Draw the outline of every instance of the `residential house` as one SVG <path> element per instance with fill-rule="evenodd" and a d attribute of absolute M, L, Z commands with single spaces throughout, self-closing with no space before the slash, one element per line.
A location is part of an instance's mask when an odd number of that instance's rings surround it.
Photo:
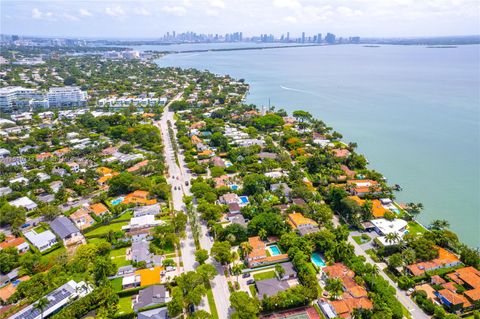
<path fill-rule="evenodd" d="M 321 307 L 322 310 L 327 317 L 328 318 L 334 318 L 338 317 L 345 318 L 352 318 L 353 311 L 358 308 L 369 309 L 373 309 L 373 303 L 369 299 L 366 289 L 354 281 L 355 273 L 342 263 L 336 263 L 330 266 L 324 267 L 322 275 L 324 280 L 331 278 L 338 278 L 342 281 L 343 287 L 343 293 L 340 299 L 326 302 L 330 307 Z M 334 316 L 332 317 L 330 311 L 325 311 L 322 309 L 328 309 L 332 311 Z"/>
<path fill-rule="evenodd" d="M 139 217 L 147 215 L 151 215 L 155 216 L 159 214 L 160 214 L 161 210 L 160 204 L 157 203 L 157 204 L 142 206 L 137 207 L 133 208 L 133 217 Z"/>
<path fill-rule="evenodd" d="M 352 189 L 350 189 L 350 191 L 353 195 L 357 195 L 358 197 L 362 197 L 369 193 L 371 193 L 375 194 L 380 192 L 380 187 L 376 181 L 370 180 L 350 180 L 348 181 L 347 182 L 347 186 Z"/>
<path fill-rule="evenodd" d="M 270 185 L 270 189 L 273 193 L 274 192 L 278 190 L 282 192 L 285 197 L 289 197 L 292 190 L 291 189 L 286 183 L 275 183 Z"/>
<path fill-rule="evenodd" d="M 57 176 L 63 177 L 67 175 L 68 175 L 68 173 L 66 169 L 62 168 L 55 168 L 52 170 L 52 174 L 59 175 Z"/>
<path fill-rule="evenodd" d="M 291 262 L 287 262 L 279 264 L 283 270 L 283 275 L 278 278 L 281 280 L 287 280 L 297 278 L 297 273 L 294 266 Z"/>
<path fill-rule="evenodd" d="M 19 253 L 23 253 L 27 251 L 30 247 L 23 237 L 16 237 L 11 235 L 7 235 L 4 241 L 0 243 L 0 250 L 8 248 L 13 248 L 13 247 L 17 249 Z"/>
<path fill-rule="evenodd" d="M 0 196 L 4 196 L 12 193 L 12 189 L 11 188 L 7 186 L 8 187 L 0 187 Z"/>
<path fill-rule="evenodd" d="M 37 154 L 35 157 L 36 161 L 41 162 L 42 162 L 53 157 L 53 154 L 49 152 L 42 152 L 44 153 Z"/>
<path fill-rule="evenodd" d="M 131 231 L 143 229 L 149 229 L 156 226 L 163 224 L 164 224 L 164 221 L 160 220 L 156 220 L 154 215 L 142 215 L 144 216 L 135 217 L 131 218 L 129 224 L 124 226 L 122 226 L 122 230 L 129 231 Z"/>
<path fill-rule="evenodd" d="M 276 160 L 278 157 L 278 155 L 274 153 L 268 152 L 261 152 L 256 155 L 262 160 L 267 159 Z"/>
<path fill-rule="evenodd" d="M 217 156 L 216 156 L 211 159 L 212 164 L 216 167 L 224 168 L 226 167 L 225 163 L 223 159 Z"/>
<path fill-rule="evenodd" d="M 9 156 L 10 156 L 10 151 L 4 148 L 0 148 L 0 158 L 5 158 Z"/>
<path fill-rule="evenodd" d="M 436 258 L 430 261 L 421 262 L 406 266 L 406 270 L 413 276 L 419 276 L 423 275 L 427 271 L 432 271 L 437 269 L 453 267 L 461 264 L 461 262 L 457 256 L 451 252 L 441 247 L 437 247 L 438 252 L 439 256 Z"/>
<path fill-rule="evenodd" d="M 65 246 L 67 246 L 86 242 L 85 239 L 73 222 L 65 216 L 62 215 L 57 217 L 52 221 L 49 224 L 55 234 L 57 234 L 64 243 Z"/>
<path fill-rule="evenodd" d="M 377 218 L 379 219 L 374 219 L 370 221 L 373 225 L 375 230 L 380 236 L 376 238 L 376 242 L 383 246 L 387 246 L 397 244 L 401 241 L 403 237 L 406 232 L 408 224 L 405 220 L 401 219 L 388 220 L 384 218 Z M 398 235 L 398 239 L 392 242 L 387 240 L 385 236 L 391 233 L 395 233 Z"/>
<path fill-rule="evenodd" d="M 78 173 L 80 170 L 80 166 L 75 162 L 67 162 L 66 165 L 70 168 L 71 172 L 76 173 Z"/>
<path fill-rule="evenodd" d="M 472 266 L 464 267 L 456 270 L 452 273 L 448 274 L 447 277 L 457 284 L 460 285 L 465 289 L 464 294 L 467 298 L 472 304 L 478 304 L 480 301 L 480 271 Z"/>
<path fill-rule="evenodd" d="M 26 164 L 26 159 L 22 157 L 7 157 L 5 158 L 0 158 L 0 163 L 7 167 L 21 166 L 25 166 Z"/>
<path fill-rule="evenodd" d="M 266 297 L 271 297 L 277 295 L 279 292 L 284 291 L 290 288 L 290 284 L 286 281 L 280 280 L 276 278 L 270 278 L 272 279 L 267 279 L 254 282 L 258 292 L 257 296 L 259 300 L 263 300 Z"/>
<path fill-rule="evenodd" d="M 81 231 L 93 225 L 95 221 L 94 220 L 90 215 L 88 209 L 84 207 L 82 207 L 72 214 L 69 217 Z"/>
<path fill-rule="evenodd" d="M 292 213 L 288 215 L 288 219 L 287 221 L 292 227 L 294 229 L 301 235 L 303 236 L 307 234 L 314 233 L 319 231 L 318 224 L 318 223 L 313 220 L 309 218 L 304 217 L 303 214 L 299 213 Z"/>
<path fill-rule="evenodd" d="M 57 243 L 57 241 L 56 237 L 50 230 L 46 230 L 38 234 L 35 230 L 31 230 L 31 231 L 24 233 L 24 235 L 30 243 L 36 247 L 40 252 L 42 252 L 48 249 Z"/>
<path fill-rule="evenodd" d="M 142 308 L 163 304 L 167 303 L 170 299 L 168 291 L 164 285 L 153 285 L 141 290 L 140 290 L 138 294 L 133 301 L 133 310 L 137 311 Z"/>
<path fill-rule="evenodd" d="M 55 194 L 60 190 L 63 185 L 63 182 L 61 181 L 54 181 L 49 184 L 49 185 L 51 189 Z"/>
<path fill-rule="evenodd" d="M 9 202 L 9 204 L 16 207 L 20 207 L 24 208 L 28 211 L 30 211 L 35 209 L 39 206 L 37 204 L 27 197 L 24 196 Z"/>
<path fill-rule="evenodd" d="M 371 208 L 371 212 L 374 218 L 383 218 L 386 213 L 390 211 L 384 207 L 381 201 L 377 199 L 374 199 L 370 201 L 372 206 Z M 349 198 L 355 201 L 359 206 L 363 206 L 364 205 L 366 201 L 357 196 L 350 196 Z"/>
<path fill-rule="evenodd" d="M 350 156 L 351 152 L 349 150 L 345 149 L 332 149 L 333 155 L 338 158 L 345 158 L 349 156 Z"/>
<path fill-rule="evenodd" d="M 19 274 L 19 268 L 16 268 L 4 275 L 0 275 L 0 287 L 2 287 L 12 282 L 18 278 Z"/>
<path fill-rule="evenodd" d="M 40 172 L 36 174 L 37 178 L 39 182 L 43 182 L 49 180 L 51 178 L 50 175 L 47 174 L 43 172 Z"/>
<path fill-rule="evenodd" d="M 227 193 L 219 197 L 218 201 L 220 204 L 229 205 L 227 204 L 237 203 L 237 205 L 240 201 L 240 199 L 238 195 L 234 193 Z"/>
<path fill-rule="evenodd" d="M 251 237 L 247 240 L 252 248 L 251 252 L 247 255 L 247 260 L 249 267 L 254 267 L 269 264 L 276 263 L 288 260 L 288 255 L 286 254 L 270 255 L 272 254 L 267 253 L 267 244 L 258 236 L 254 236 L 256 237 Z"/>
<path fill-rule="evenodd" d="M 144 160 L 140 162 L 139 162 L 127 169 L 128 172 L 135 172 L 139 170 L 139 169 L 148 165 L 149 161 L 150 160 Z"/>
<path fill-rule="evenodd" d="M 136 269 L 136 268 L 131 265 L 125 265 L 127 266 L 122 266 L 118 268 L 116 276 L 122 276 L 126 275 L 133 274 Z"/>
<path fill-rule="evenodd" d="M 35 306 L 38 302 L 38 301 L 24 308 L 10 317 L 8 319 L 36 319 L 45 318 L 58 311 L 78 298 L 81 298 L 89 294 L 93 291 L 93 288 L 82 281 L 78 283 L 71 279 L 70 281 L 51 292 L 44 298 L 49 302 L 44 308 L 43 312 Z"/>
<path fill-rule="evenodd" d="M 163 308 L 158 308 L 140 312 L 138 314 L 137 319 L 167 319 L 169 318 L 168 314 L 168 310 L 167 307 L 161 307 Z"/>
<path fill-rule="evenodd" d="M 101 217 L 105 215 L 110 213 L 110 212 L 106 206 L 104 204 L 100 203 L 96 203 L 89 206 L 89 211 L 94 214 L 98 217 Z"/>
<path fill-rule="evenodd" d="M 157 203 L 156 199 L 148 199 L 149 195 L 148 191 L 137 190 L 125 196 L 122 202 L 124 204 L 128 204 L 147 205 L 152 205 Z"/>

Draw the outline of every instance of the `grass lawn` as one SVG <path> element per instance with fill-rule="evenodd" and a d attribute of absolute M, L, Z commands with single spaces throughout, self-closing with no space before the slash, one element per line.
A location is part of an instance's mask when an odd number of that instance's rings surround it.
<path fill-rule="evenodd" d="M 124 278 L 119 277 L 121 278 L 116 278 L 112 280 L 111 281 L 112 286 L 115 291 L 118 292 L 122 290 L 122 279 Z"/>
<path fill-rule="evenodd" d="M 255 281 L 257 281 L 274 278 L 276 277 L 276 274 L 274 270 L 270 270 L 272 271 L 269 271 L 253 274 L 253 277 Z"/>
<path fill-rule="evenodd" d="M 45 226 L 41 225 L 38 226 L 33 229 L 37 234 L 39 234 L 47 230 L 47 228 Z"/>
<path fill-rule="evenodd" d="M 128 224 L 128 221 L 125 221 L 125 222 L 109 224 L 109 225 L 102 226 L 91 231 L 85 234 L 87 236 L 97 236 L 106 234 L 111 230 L 115 232 L 121 230 L 122 226 L 124 226 Z"/>
<path fill-rule="evenodd" d="M 128 313 L 133 312 L 131 297 L 132 296 L 126 296 L 128 297 L 123 297 L 119 299 L 117 314 L 117 315 L 124 314 Z"/>
<path fill-rule="evenodd" d="M 112 262 L 118 266 L 116 267 L 119 267 L 126 266 L 131 264 L 131 262 L 130 260 L 126 260 L 125 257 L 121 256 L 120 257 L 116 257 L 112 259 Z"/>
<path fill-rule="evenodd" d="M 370 238 L 366 240 L 365 240 L 360 236 L 352 236 L 352 237 L 357 244 L 361 245 L 367 243 L 372 239 Z"/>
<path fill-rule="evenodd" d="M 213 295 L 212 290 L 210 287 L 207 291 L 207 297 L 210 309 L 210 312 L 212 316 L 212 318 L 217 319 L 219 318 L 214 299 Z"/>
<path fill-rule="evenodd" d="M 66 252 L 66 248 L 63 246 L 59 246 L 59 248 L 53 250 L 42 256 L 49 259 L 54 258 L 63 253 Z"/>
<path fill-rule="evenodd" d="M 313 274 L 317 274 L 317 270 L 316 270 L 314 265 L 311 263 L 307 263 L 307 268 L 309 268 L 310 273 Z"/>
<path fill-rule="evenodd" d="M 365 252 L 371 257 L 374 262 L 378 262 L 382 261 L 380 259 L 373 248 L 370 249 L 365 250 Z"/>
<path fill-rule="evenodd" d="M 257 291 L 255 287 L 255 285 L 250 285 L 248 286 L 251 293 L 252 297 L 255 297 L 257 295 Z"/>
<path fill-rule="evenodd" d="M 134 211 L 130 210 L 128 211 L 122 215 L 117 218 L 112 220 L 112 221 L 116 222 L 121 221 L 129 221 L 133 216 L 133 212 Z"/>
<path fill-rule="evenodd" d="M 418 233 L 422 234 L 426 232 L 427 230 L 417 223 L 418 222 L 413 221 L 409 221 L 408 224 L 408 229 L 409 233 L 415 235 Z"/>
<path fill-rule="evenodd" d="M 123 247 L 121 248 L 115 249 L 110 251 L 110 257 L 126 256 L 124 255 L 126 255 L 126 251 L 127 247 Z"/>
<path fill-rule="evenodd" d="M 107 242 L 107 240 L 103 238 L 90 238 L 92 239 L 87 239 L 87 241 L 88 243 L 97 244 L 97 245 L 104 242 Z"/>

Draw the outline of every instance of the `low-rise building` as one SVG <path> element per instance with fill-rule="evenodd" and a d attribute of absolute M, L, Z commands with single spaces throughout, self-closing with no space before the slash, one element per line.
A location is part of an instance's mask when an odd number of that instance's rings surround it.
<path fill-rule="evenodd" d="M 60 238 L 64 243 L 65 246 L 74 245 L 85 241 L 85 239 L 73 222 L 65 216 L 62 215 L 57 217 L 52 221 L 49 224 L 52 229 Z"/>
<path fill-rule="evenodd" d="M 17 207 L 25 208 L 28 212 L 29 211 L 36 209 L 38 206 L 37 204 L 30 199 L 28 197 L 24 196 L 9 202 L 10 205 Z"/>
<path fill-rule="evenodd" d="M 284 261 L 288 261 L 288 254 L 281 254 L 272 255 L 271 253 L 267 253 L 267 244 L 258 236 L 254 236 L 256 237 L 251 237 L 247 240 L 252 248 L 251 252 L 247 256 L 247 260 L 249 267 L 255 267 L 268 264 L 276 263 Z"/>
<path fill-rule="evenodd" d="M 6 236 L 4 241 L 0 243 L 0 250 L 8 248 L 15 248 L 17 249 L 19 253 L 23 253 L 29 250 L 30 247 L 24 238 L 20 237 L 17 237 L 9 235 L 10 236 Z"/>
<path fill-rule="evenodd" d="M 87 208 L 82 207 L 75 212 L 70 215 L 69 217 L 75 224 L 80 230 L 86 229 L 94 224 L 94 219 L 90 216 L 89 211 Z"/>
<path fill-rule="evenodd" d="M 35 230 L 31 230 L 31 231 L 24 233 L 24 235 L 30 243 L 34 246 L 41 252 L 42 252 L 48 249 L 57 243 L 57 241 L 56 237 L 50 230 L 46 230 L 38 234 Z"/>
<path fill-rule="evenodd" d="M 318 224 L 313 220 L 309 218 L 304 217 L 303 214 L 299 213 L 292 213 L 288 215 L 288 221 L 287 221 L 292 227 L 294 229 L 298 232 L 303 236 L 307 234 L 317 232 L 319 231 Z"/>
<path fill-rule="evenodd" d="M 167 303 L 170 299 L 168 291 L 163 285 L 153 285 L 141 290 L 138 295 L 134 298 L 133 303 L 133 310 L 137 311 L 142 308 L 163 304 Z"/>
<path fill-rule="evenodd" d="M 421 262 L 406 266 L 406 270 L 413 276 L 419 276 L 423 275 L 426 271 L 430 271 L 438 269 L 443 268 L 453 267 L 461 264 L 460 259 L 456 255 L 449 251 L 441 247 L 437 247 L 438 253 L 438 257 L 430 261 Z"/>
<path fill-rule="evenodd" d="M 129 231 L 133 231 L 143 229 L 148 229 L 165 223 L 161 220 L 156 220 L 154 215 L 142 215 L 144 216 L 135 217 L 131 218 L 129 224 L 122 227 L 122 230 Z"/>

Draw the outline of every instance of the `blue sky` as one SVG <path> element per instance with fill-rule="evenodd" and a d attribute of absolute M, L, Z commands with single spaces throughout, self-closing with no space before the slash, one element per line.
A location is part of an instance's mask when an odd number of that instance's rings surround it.
<path fill-rule="evenodd" d="M 194 31 L 200 33 L 220 33 L 243 31 L 246 36 L 264 33 L 271 33 L 278 35 L 289 31 L 292 36 L 297 36 L 303 31 L 311 34 L 332 32 L 340 36 L 350 36 L 357 35 L 365 37 L 423 36 L 480 34 L 480 1 L 476 0 L 147 0 L 143 1 L 85 0 L 0 0 L 1 33 L 26 35 L 137 38 L 152 38 L 159 37 L 168 31 Z"/>

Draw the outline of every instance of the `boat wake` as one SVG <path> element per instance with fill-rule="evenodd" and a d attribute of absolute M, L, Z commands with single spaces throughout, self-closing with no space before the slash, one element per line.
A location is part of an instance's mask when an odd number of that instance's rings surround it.
<path fill-rule="evenodd" d="M 280 86 L 280 88 L 285 90 L 297 92 L 302 93 L 313 95 L 318 95 L 316 94 L 315 93 L 310 91 L 304 90 L 293 88 L 282 86 Z"/>

